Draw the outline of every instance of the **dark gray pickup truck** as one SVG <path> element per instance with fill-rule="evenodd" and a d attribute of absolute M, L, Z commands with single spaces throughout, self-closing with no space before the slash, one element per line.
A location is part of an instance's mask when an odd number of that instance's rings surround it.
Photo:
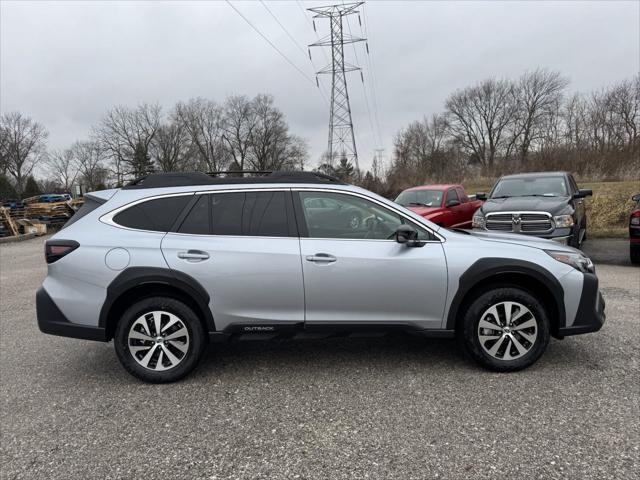
<path fill-rule="evenodd" d="M 475 195 L 478 199 L 487 201 L 475 212 L 473 219 L 473 229 L 510 232 L 536 236 L 553 240 L 578 248 L 587 236 L 587 219 L 584 198 L 593 194 L 591 190 L 579 189 L 573 176 L 566 172 L 540 172 L 504 176 L 497 181 L 489 195 L 482 192 Z"/>

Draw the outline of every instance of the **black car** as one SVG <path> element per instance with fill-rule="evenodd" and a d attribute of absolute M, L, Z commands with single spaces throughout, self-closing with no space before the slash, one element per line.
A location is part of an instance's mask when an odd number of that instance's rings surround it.
<path fill-rule="evenodd" d="M 478 193 L 476 198 L 487 201 L 473 216 L 473 227 L 481 230 L 511 232 L 532 235 L 553 240 L 578 248 L 587 237 L 587 219 L 584 202 L 584 198 L 593 194 L 591 190 L 579 189 L 572 175 L 566 172 L 542 172 L 511 175 L 500 178 L 494 186 L 490 194 Z"/>
<path fill-rule="evenodd" d="M 630 216 L 629 225 L 630 251 L 630 258 L 632 263 L 640 263 L 640 194 L 636 194 L 631 198 L 636 203 L 635 207 Z"/>

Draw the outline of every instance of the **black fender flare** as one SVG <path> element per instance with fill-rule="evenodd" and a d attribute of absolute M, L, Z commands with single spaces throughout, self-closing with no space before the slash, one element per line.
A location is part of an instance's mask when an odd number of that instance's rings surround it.
<path fill-rule="evenodd" d="M 112 307 L 121 296 L 133 288 L 146 284 L 162 284 L 170 286 L 179 290 L 193 300 L 201 311 L 209 332 L 215 331 L 215 323 L 209 306 L 210 296 L 198 281 L 192 277 L 184 273 L 166 268 L 152 267 L 131 267 L 124 270 L 108 285 L 106 297 L 100 312 L 99 321 L 99 327 L 106 329 Z"/>
<path fill-rule="evenodd" d="M 528 276 L 544 286 L 556 303 L 558 317 L 556 327 L 561 328 L 566 325 L 566 314 L 564 304 L 564 290 L 557 278 L 544 268 L 534 263 L 521 260 L 495 257 L 481 258 L 474 263 L 460 276 L 458 288 L 449 308 L 446 324 L 446 329 L 455 329 L 460 308 L 467 294 L 481 282 L 501 274 L 515 274 Z"/>

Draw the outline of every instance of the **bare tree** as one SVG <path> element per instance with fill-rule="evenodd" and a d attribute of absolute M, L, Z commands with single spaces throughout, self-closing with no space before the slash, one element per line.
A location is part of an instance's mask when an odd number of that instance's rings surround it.
<path fill-rule="evenodd" d="M 237 169 L 244 170 L 247 157 L 250 152 L 252 134 L 256 124 L 255 111 L 253 103 L 245 96 L 233 96 L 226 99 L 224 104 L 223 129 L 224 130 L 223 139 L 230 155 Z"/>
<path fill-rule="evenodd" d="M 484 166 L 493 167 L 497 157 L 504 149 L 506 142 L 506 129 L 512 120 L 515 110 L 513 99 L 513 86 L 509 81 L 490 79 L 482 82 L 478 85 L 460 90 L 452 94 L 446 101 L 446 107 L 450 116 L 450 130 L 456 141 L 472 155 L 472 159 Z"/>
<path fill-rule="evenodd" d="M 253 107 L 253 127 L 249 136 L 249 152 L 248 161 L 252 168 L 259 170 L 269 170 L 302 169 L 306 155 L 306 145 L 302 139 L 289 134 L 289 129 L 282 112 L 275 107 L 273 97 L 268 95 L 259 95 L 252 101 Z"/>
<path fill-rule="evenodd" d="M 38 163 L 45 157 L 45 144 L 48 134 L 45 128 L 39 123 L 17 112 L 13 112 L 0 116 L 0 128 L 2 132 L 3 142 L 1 163 L 6 170 L 15 180 L 17 193 L 21 197 L 24 190 L 26 179 L 31 174 Z"/>
<path fill-rule="evenodd" d="M 79 172 L 74 155 L 73 149 L 67 149 L 65 150 L 57 150 L 48 154 L 46 162 L 49 172 L 52 178 L 63 187 L 65 192 L 69 191 Z"/>
<path fill-rule="evenodd" d="M 148 173 L 154 169 L 150 159 L 150 148 L 161 123 L 161 109 L 159 105 L 142 104 L 134 109 L 123 107 L 116 107 L 107 112 L 94 134 L 106 155 L 112 160 L 117 183 L 122 184 L 125 175 L 140 176 Z"/>
<path fill-rule="evenodd" d="M 179 122 L 187 133 L 189 142 L 188 148 L 190 156 L 196 156 L 194 163 L 191 158 L 187 163 L 194 170 L 216 171 L 224 169 L 228 164 L 228 158 L 223 139 L 224 132 L 223 127 L 223 113 L 221 108 L 212 101 L 199 98 L 189 100 L 186 104 L 178 103 L 175 108 L 174 115 L 175 122 Z"/>
<path fill-rule="evenodd" d="M 506 156 L 510 156 L 513 149 L 517 149 L 521 161 L 525 160 L 534 144 L 543 140 L 548 134 L 554 122 L 562 100 L 563 93 L 568 85 L 568 80 L 558 72 L 538 69 L 524 74 L 515 85 L 511 92 L 513 97 L 514 114 L 509 129 L 511 133 L 511 138 L 507 147 Z"/>
<path fill-rule="evenodd" d="M 87 141 L 83 142 L 76 142 L 71 148 L 72 155 L 76 163 L 83 182 L 85 186 L 88 190 L 95 190 L 99 185 L 105 181 L 107 172 L 104 166 L 104 152 L 98 142 L 94 141 Z"/>
<path fill-rule="evenodd" d="M 189 149 L 189 144 L 187 131 L 185 126 L 182 122 L 172 119 L 169 123 L 161 125 L 157 131 L 150 148 L 152 161 L 156 164 L 161 172 L 171 172 L 183 170 L 186 166 L 187 156 Z"/>

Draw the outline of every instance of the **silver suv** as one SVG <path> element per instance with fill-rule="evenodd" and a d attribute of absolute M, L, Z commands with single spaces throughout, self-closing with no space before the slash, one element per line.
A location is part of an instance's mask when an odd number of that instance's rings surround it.
<path fill-rule="evenodd" d="M 114 340 L 116 354 L 127 371 L 146 382 L 169 382 L 183 377 L 195 367 L 208 343 L 232 339 L 333 336 L 365 332 L 403 331 L 428 337 L 458 337 L 465 351 L 483 366 L 499 371 L 514 371 L 529 366 L 542 355 L 552 335 L 556 338 L 599 330 L 605 320 L 604 305 L 591 261 L 578 250 L 548 240 L 508 234 L 446 230 L 374 193 L 313 172 L 275 172 L 267 176 L 217 178 L 201 173 L 148 175 L 124 187 L 87 194 L 84 207 L 45 245 L 48 274 L 37 294 L 38 327 L 45 333 L 101 341 Z"/>

